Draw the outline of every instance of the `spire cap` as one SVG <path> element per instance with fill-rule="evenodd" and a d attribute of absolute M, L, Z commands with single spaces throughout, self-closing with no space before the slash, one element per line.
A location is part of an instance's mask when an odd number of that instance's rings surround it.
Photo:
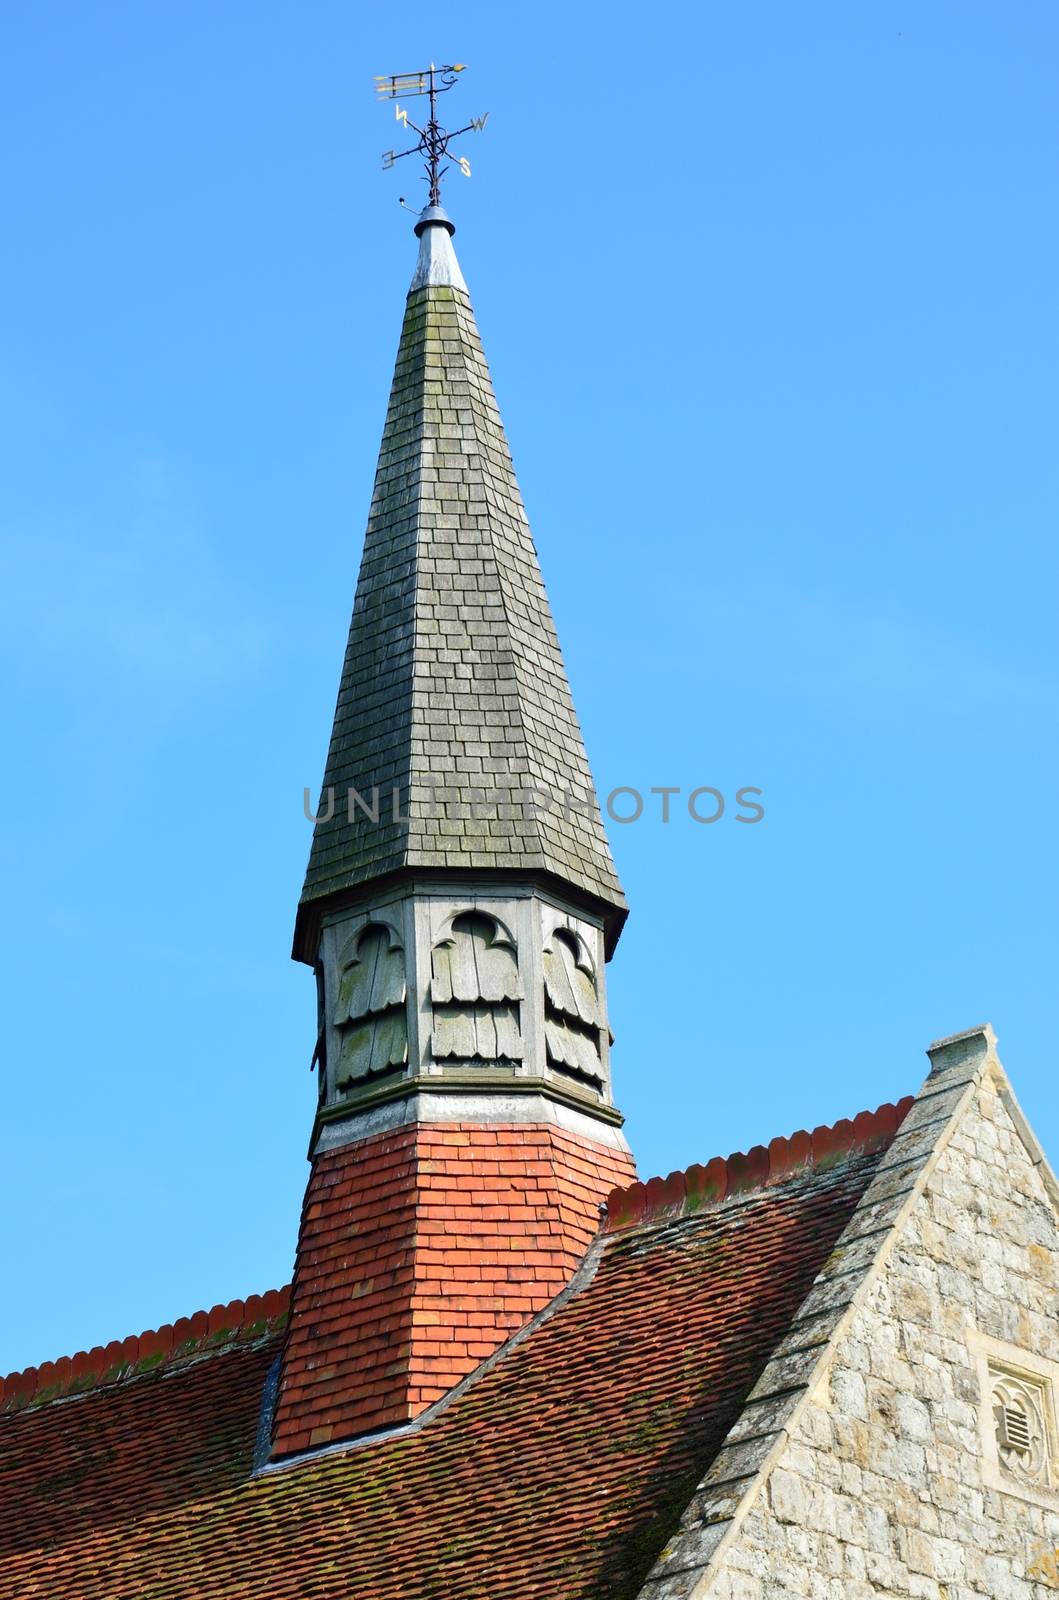
<path fill-rule="evenodd" d="M 456 229 L 442 207 L 431 205 L 424 209 L 417 221 L 414 230 L 420 241 L 419 256 L 409 293 L 428 286 L 445 286 L 457 288 L 467 294 L 467 287 L 452 246 L 451 237 Z"/>
<path fill-rule="evenodd" d="M 439 205 L 427 205 L 419 216 L 414 227 L 414 231 L 417 237 L 421 237 L 424 231 L 432 225 L 440 225 L 446 229 L 451 237 L 455 231 L 455 226 L 444 209 Z"/>

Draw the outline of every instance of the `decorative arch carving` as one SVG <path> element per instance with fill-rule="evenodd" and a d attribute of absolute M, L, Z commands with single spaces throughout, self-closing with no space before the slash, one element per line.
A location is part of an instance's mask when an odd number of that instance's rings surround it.
<path fill-rule="evenodd" d="M 517 941 L 511 926 L 491 907 L 472 903 L 452 910 L 441 920 L 434 942 L 436 947 L 452 940 L 454 924 L 459 923 L 464 926 L 468 918 L 479 917 L 492 926 L 491 943 L 495 946 L 507 946 L 513 954 L 517 956 Z"/>
<path fill-rule="evenodd" d="M 355 959 L 357 947 L 362 936 L 371 925 L 387 929 L 390 936 L 390 948 L 394 950 L 403 949 L 403 939 L 402 926 L 396 914 L 387 908 L 360 915 L 350 926 L 339 956 L 340 971 Z"/>

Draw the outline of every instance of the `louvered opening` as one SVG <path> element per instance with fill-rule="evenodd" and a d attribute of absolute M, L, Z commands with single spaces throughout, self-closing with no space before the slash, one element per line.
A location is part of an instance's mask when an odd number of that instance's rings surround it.
<path fill-rule="evenodd" d="M 1031 1446 L 1031 1438 L 1029 1421 L 1025 1413 L 1014 1407 L 1006 1405 L 1000 1408 L 998 1421 L 999 1441 L 1002 1448 L 1015 1450 L 1020 1453 L 1029 1453 Z"/>

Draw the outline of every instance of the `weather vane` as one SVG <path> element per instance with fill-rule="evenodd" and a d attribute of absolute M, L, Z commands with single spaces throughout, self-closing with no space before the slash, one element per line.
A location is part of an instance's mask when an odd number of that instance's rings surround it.
<path fill-rule="evenodd" d="M 401 152 L 391 150 L 383 153 L 383 170 L 391 167 L 401 158 L 419 153 L 423 155 L 426 177 L 429 184 L 429 205 L 440 206 L 440 181 L 448 170 L 449 142 L 465 133 L 483 131 L 489 113 L 473 119 L 465 126 L 452 132 L 445 131 L 437 122 L 437 96 L 454 87 L 458 74 L 465 70 L 465 63 L 438 67 L 433 64 L 421 72 L 376 77 L 376 88 L 380 99 L 394 100 L 423 96 L 429 97 L 430 114 L 424 129 L 413 122 L 400 104 L 395 105 L 396 120 L 419 136 L 418 143 Z M 452 156 L 464 176 L 471 176 L 471 164 L 465 156 Z"/>

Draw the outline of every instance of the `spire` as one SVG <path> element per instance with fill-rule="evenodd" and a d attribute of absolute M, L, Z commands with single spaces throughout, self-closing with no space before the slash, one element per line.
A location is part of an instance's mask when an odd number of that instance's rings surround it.
<path fill-rule="evenodd" d="M 444 1394 L 568 1283 L 598 1226 L 600 1203 L 635 1171 L 612 1098 L 604 965 L 625 914 L 539 569 L 447 217 L 436 201 L 418 218 L 419 256 L 406 305 L 317 823 L 298 918 L 294 953 L 317 970 L 319 1102 L 272 1433 L 277 1458 L 408 1421 Z"/>
<path fill-rule="evenodd" d="M 317 822 L 298 917 L 294 955 L 313 961 L 321 911 L 394 874 L 502 872 L 547 880 L 602 916 L 609 953 L 625 917 L 625 903 L 606 840 L 556 633 L 467 290 L 452 245 L 453 226 L 440 206 L 428 206 L 415 225 L 421 247 L 408 298 L 386 419 Z"/>

